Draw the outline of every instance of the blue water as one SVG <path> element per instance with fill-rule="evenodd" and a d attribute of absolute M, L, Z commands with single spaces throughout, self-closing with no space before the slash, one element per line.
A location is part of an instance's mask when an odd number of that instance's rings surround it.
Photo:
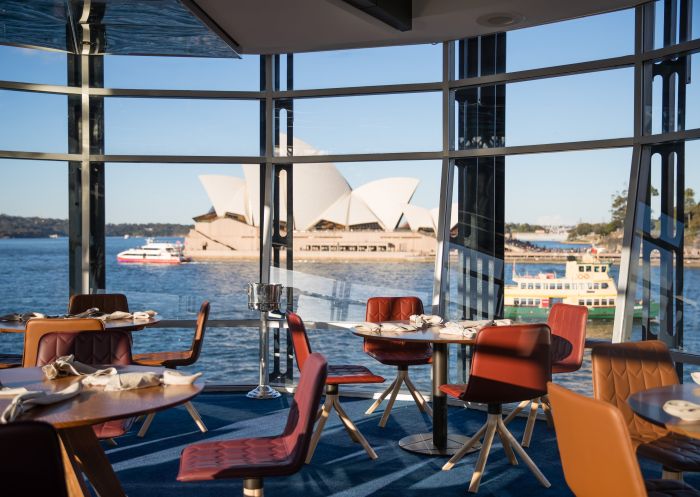
<path fill-rule="evenodd" d="M 258 260 L 182 264 L 177 266 L 120 264 L 115 261 L 117 252 L 145 243 L 143 239 L 107 238 L 107 291 L 126 293 L 132 310 L 156 309 L 164 319 L 194 319 L 202 301 L 206 299 L 212 303 L 211 319 L 258 319 L 256 313 L 247 309 L 246 283 L 258 280 Z M 434 266 L 433 262 L 366 262 L 356 263 L 295 261 L 294 286 L 312 294 L 298 297 L 293 306 L 306 321 L 364 320 L 364 303 L 369 296 L 411 294 L 419 295 L 427 305 L 431 300 Z M 68 298 L 68 239 L 2 239 L 0 243 L 0 313 L 36 311 L 51 314 L 66 313 Z M 258 328 L 211 328 L 207 330 L 202 358 L 192 369 L 204 371 L 208 382 L 234 384 L 257 383 Z M 396 372 L 371 360 L 363 353 L 360 339 L 345 330 L 313 330 L 309 332 L 312 348 L 328 355 L 334 363 L 362 363 L 391 379 Z M 700 268 L 686 268 L 685 273 L 685 349 L 700 353 L 700 340 L 697 333 L 700 323 Z M 134 333 L 134 352 L 183 349 L 188 347 L 192 337 L 192 329 L 151 329 Z M 562 264 L 516 264 L 516 273 L 563 272 Z M 0 352 L 22 352 L 22 334 L 3 334 L 0 338 Z M 604 338 L 611 336 L 613 322 L 590 322 L 587 335 Z M 590 366 L 587 362 L 581 371 L 567 380 L 585 390 L 590 382 Z M 429 389 L 429 368 L 415 368 L 412 375 L 421 388 Z M 512 265 L 507 263 L 505 271 L 507 283 L 512 281 Z M 611 273 L 617 278 L 617 267 Z"/>

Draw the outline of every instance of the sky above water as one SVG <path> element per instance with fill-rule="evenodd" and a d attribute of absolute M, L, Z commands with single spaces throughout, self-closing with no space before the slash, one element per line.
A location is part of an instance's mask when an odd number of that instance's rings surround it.
<path fill-rule="evenodd" d="M 106 154 L 229 155 L 259 155 L 259 103 L 252 101 L 199 101 L 195 100 L 115 98 L 105 100 Z M 633 70 L 629 68 L 506 85 L 506 144 L 511 146 L 624 137 L 632 136 Z M 573 224 L 580 221 L 599 222 L 608 220 L 611 196 L 628 185 L 632 149 L 604 150 L 511 156 L 506 158 L 506 221 L 545 224 Z M 441 148 L 441 96 L 437 93 L 296 100 L 294 135 L 319 151 L 332 154 L 435 151 Z M 210 203 L 197 177 L 202 174 L 242 175 L 240 165 L 176 164 L 106 164 L 107 222 L 191 222 L 191 218 L 209 210 Z M 507 34 L 507 71 L 516 71 L 626 55 L 633 53 L 634 12 L 624 11 L 515 31 Z M 442 44 L 294 55 L 295 89 L 429 82 L 441 80 Z M 258 90 L 259 81 L 259 57 L 246 55 L 241 60 L 122 57 L 105 57 L 105 86 L 109 88 L 197 89 L 206 90 Z M 0 149 L 67 153 L 67 97 L 0 90 Z M 0 213 L 29 216 L 68 217 L 66 163 L 0 159 L 0 179 L 5 187 L 0 198 Z M 438 204 L 441 165 L 439 161 L 404 161 L 336 164 L 352 187 L 389 176 L 410 176 L 421 180 L 411 203 L 432 209 Z M 0 46 L 0 80 L 66 85 L 65 54 Z M 692 82 L 688 87 L 686 129 L 700 127 L 700 57 L 692 57 Z M 700 145 L 696 142 L 687 145 L 686 185 L 700 191 Z"/>

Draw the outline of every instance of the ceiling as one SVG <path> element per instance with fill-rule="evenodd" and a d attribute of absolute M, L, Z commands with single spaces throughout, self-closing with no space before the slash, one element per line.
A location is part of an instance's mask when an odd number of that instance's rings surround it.
<path fill-rule="evenodd" d="M 239 53 L 260 54 L 299 52 L 438 42 L 464 38 L 536 25 L 631 7 L 644 2 L 637 0 L 412 0 L 412 25 L 410 30 L 402 32 L 341 0 L 186 0 L 186 4 L 195 4 L 194 12 L 201 9 L 200 16 L 211 26 L 212 22 L 237 44 Z M 509 16 L 517 21 L 509 25 L 489 25 L 488 19 L 495 16 L 507 24 Z M 366 1 L 382 4 L 382 0 Z"/>

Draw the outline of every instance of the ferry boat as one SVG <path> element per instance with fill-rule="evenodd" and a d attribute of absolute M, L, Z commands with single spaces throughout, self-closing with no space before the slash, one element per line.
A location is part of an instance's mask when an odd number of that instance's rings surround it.
<path fill-rule="evenodd" d="M 183 245 L 179 242 L 175 243 L 159 242 L 154 241 L 152 238 L 148 238 L 145 245 L 136 248 L 132 248 L 122 252 L 117 255 L 118 262 L 125 263 L 167 264 L 179 264 L 183 262 L 189 262 L 190 259 L 183 255 Z"/>
<path fill-rule="evenodd" d="M 614 319 L 617 294 L 616 282 L 610 274 L 610 264 L 592 256 L 586 256 L 580 261 L 572 257 L 567 261 L 564 276 L 559 277 L 553 272 L 530 275 L 513 275 L 514 284 L 505 286 L 504 304 L 505 318 L 516 319 L 526 317 L 546 319 L 552 305 L 558 302 L 585 306 L 589 309 L 588 319 Z M 642 319 L 642 306 L 640 301 L 634 308 L 634 319 Z M 658 303 L 652 302 L 650 313 L 652 317 L 657 317 L 659 308 Z"/>

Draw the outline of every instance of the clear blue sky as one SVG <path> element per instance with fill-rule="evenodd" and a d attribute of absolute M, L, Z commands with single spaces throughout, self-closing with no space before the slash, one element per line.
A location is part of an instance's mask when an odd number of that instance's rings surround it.
<path fill-rule="evenodd" d="M 257 102 L 136 99 L 108 99 L 105 106 L 107 154 L 258 155 L 259 146 L 259 108 Z M 507 85 L 506 144 L 517 145 L 631 136 L 632 132 L 632 69 L 624 69 Z M 607 150 L 507 157 L 506 165 L 506 220 L 510 222 L 553 223 L 598 222 L 608 219 L 611 194 L 627 187 L 632 150 Z M 295 105 L 295 136 L 327 153 L 350 153 L 440 150 L 441 144 L 441 99 L 439 93 L 296 100 Z M 204 173 L 242 175 L 239 165 L 193 165 L 107 164 L 107 222 L 191 222 L 192 216 L 208 211 L 210 204 L 196 176 Z M 515 31 L 508 34 L 507 69 L 513 71 L 623 55 L 633 52 L 633 11 L 626 11 Z M 440 80 L 442 44 L 294 55 L 296 89 L 435 81 Z M 185 58 L 105 57 L 106 87 L 258 90 L 260 58 L 248 56 L 240 60 L 214 60 Z M 59 152 L 67 152 L 66 96 L 0 91 L 0 149 Z M 65 163 L 0 160 L 0 177 L 6 186 L 0 201 L 0 213 L 67 217 L 67 176 Z M 438 161 L 337 164 L 352 186 L 388 176 L 412 176 L 422 181 L 412 202 L 430 209 L 438 204 L 440 165 Z M 64 54 L 0 47 L 0 79 L 55 84 L 66 84 Z M 693 83 L 689 87 L 687 128 L 700 127 L 700 57 L 693 57 Z M 700 193 L 699 146 L 688 144 L 687 184 Z"/>

